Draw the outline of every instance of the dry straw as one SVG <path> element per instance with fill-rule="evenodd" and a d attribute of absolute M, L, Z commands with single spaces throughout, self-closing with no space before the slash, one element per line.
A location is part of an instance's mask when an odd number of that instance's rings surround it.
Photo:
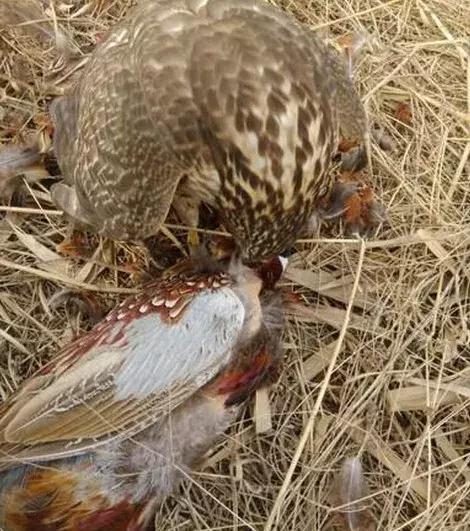
<path fill-rule="evenodd" d="M 378 136 L 395 148 L 384 152 L 371 143 L 371 169 L 377 194 L 389 208 L 390 226 L 366 243 L 346 239 L 338 232 L 325 228 L 318 237 L 300 241 L 285 280 L 309 308 L 293 309 L 285 337 L 286 361 L 279 383 L 268 393 L 260 392 L 241 420 L 207 458 L 204 466 L 157 515 L 156 528 L 182 530 L 272 529 L 289 531 L 352 529 L 352 506 L 368 512 L 367 529 L 433 531 L 470 529 L 470 63 L 470 8 L 467 0 L 333 0 L 329 1 L 285 0 L 278 4 L 333 42 L 350 35 L 366 36 L 354 75 Z M 59 346 L 89 323 L 73 309 L 50 302 L 63 288 L 91 292 L 95 302 L 107 309 L 137 285 L 131 265 L 146 266 L 148 257 L 138 246 L 113 244 L 93 238 L 83 244 L 88 253 L 88 261 L 62 257 L 55 248 L 65 235 L 66 224 L 50 203 L 47 186 L 28 178 L 15 204 L 3 201 L 0 214 L 0 393 L 4 398 L 53 354 L 52 344 Z M 122 17 L 132 2 L 126 0 L 38 1 L 34 17 L 2 20 L 15 26 L 0 28 L 0 143 L 30 144 L 37 141 L 44 152 L 50 143 L 45 115 L 46 102 L 68 88 L 105 30 Z M 344 501 L 334 486 L 348 467 L 367 485 L 365 499 Z M 168 224 L 160 245 L 179 253 L 176 242 L 184 242 L 185 228 Z M 360 461 L 344 461 L 352 456 L 360 456 Z"/>

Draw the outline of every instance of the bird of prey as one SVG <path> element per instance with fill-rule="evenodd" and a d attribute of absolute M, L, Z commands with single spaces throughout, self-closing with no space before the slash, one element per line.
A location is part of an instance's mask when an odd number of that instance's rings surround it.
<path fill-rule="evenodd" d="M 126 300 L 93 329 L 66 347 L 2 405 L 0 420 L 0 528 L 10 531 L 27 531 L 43 529 L 50 531 L 145 530 L 155 509 L 236 418 L 245 400 L 257 389 L 271 382 L 282 355 L 281 336 L 283 329 L 282 297 L 279 290 L 265 287 L 257 271 L 233 263 L 226 268 L 202 266 L 176 269 L 172 273 L 148 286 L 142 293 Z"/>
<path fill-rule="evenodd" d="M 142 240 L 157 233 L 172 205 L 181 219 L 191 227 L 197 226 L 199 207 L 202 202 L 218 210 L 223 225 L 233 237 L 242 258 L 249 264 L 279 254 L 290 248 L 315 211 L 319 200 L 332 188 L 331 162 L 340 145 L 361 146 L 366 135 L 366 115 L 348 72 L 347 64 L 312 32 L 275 7 L 258 0 L 143 0 L 97 47 L 72 92 L 52 103 L 51 112 L 55 128 L 54 148 L 64 179 L 52 188 L 53 201 L 74 220 L 114 239 Z M 343 203 L 333 210 L 342 211 Z"/>

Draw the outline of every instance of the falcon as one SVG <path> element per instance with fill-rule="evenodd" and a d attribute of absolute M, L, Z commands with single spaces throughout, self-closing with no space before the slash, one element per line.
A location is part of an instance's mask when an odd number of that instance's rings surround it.
<path fill-rule="evenodd" d="M 257 389 L 271 382 L 281 359 L 281 336 L 283 329 L 282 295 L 278 290 L 263 286 L 262 277 L 255 271 L 234 262 L 227 269 L 217 266 L 179 267 L 165 277 L 151 284 L 140 294 L 127 299 L 89 332 L 65 347 L 50 363 L 23 384 L 2 407 L 0 418 L 0 528 L 10 531 L 48 530 L 135 531 L 146 529 L 157 507 L 188 473 L 191 466 L 207 452 L 220 436 L 236 419 L 245 400 Z"/>
<path fill-rule="evenodd" d="M 96 48 L 72 92 L 52 102 L 51 113 L 55 128 L 54 149 L 64 180 L 52 186 L 52 200 L 76 222 L 114 239 L 142 241 L 156 234 L 164 222 L 171 206 L 189 227 L 197 227 L 201 203 L 218 211 L 222 224 L 234 238 L 239 254 L 246 263 L 255 263 L 282 253 L 293 245 L 332 186 L 331 162 L 340 147 L 362 146 L 366 133 L 366 115 L 355 91 L 345 61 L 313 33 L 276 8 L 258 0 L 143 0 Z M 345 211 L 345 202 L 357 189 L 348 185 L 344 194 L 337 190 L 331 216 Z"/>

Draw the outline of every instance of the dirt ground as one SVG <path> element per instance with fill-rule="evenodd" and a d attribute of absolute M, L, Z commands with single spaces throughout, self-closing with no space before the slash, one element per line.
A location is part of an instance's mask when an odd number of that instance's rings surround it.
<path fill-rule="evenodd" d="M 391 150 L 371 145 L 371 181 L 389 213 L 389 225 L 368 241 L 349 239 L 326 228 L 315 238 L 299 241 L 283 283 L 291 286 L 310 310 L 291 317 L 285 339 L 286 360 L 279 382 L 268 392 L 260 392 L 239 422 L 207 458 L 201 470 L 158 513 L 155 527 L 160 530 L 335 530 L 362 529 L 434 531 L 470 530 L 470 5 L 467 0 L 285 0 L 276 3 L 339 47 L 347 45 L 353 36 L 362 35 L 365 42 L 353 74 L 372 123 Z M 64 289 L 86 295 L 95 307 L 109 309 L 142 280 L 137 270 L 147 265 L 147 256 L 138 246 L 115 244 L 92 237 L 79 242 L 89 259 L 65 257 L 55 249 L 65 236 L 66 223 L 50 202 L 47 179 L 35 182 L 34 177 L 44 177 L 44 168 L 31 175 L 14 199 L 0 201 L 0 392 L 3 399 L 73 335 L 91 325 L 80 309 L 80 300 L 65 304 Z M 0 144 L 23 143 L 38 137 L 45 152 L 51 144 L 45 105 L 66 90 L 107 28 L 121 18 L 132 3 L 126 0 L 79 0 L 66 2 L 44 2 L 46 16 L 69 36 L 51 43 L 42 26 L 28 24 L 0 30 Z M 360 505 L 363 527 L 351 526 L 342 487 L 348 457 L 362 463 L 363 501 Z M 170 223 L 161 237 L 162 249 L 178 253 L 187 231 Z"/>

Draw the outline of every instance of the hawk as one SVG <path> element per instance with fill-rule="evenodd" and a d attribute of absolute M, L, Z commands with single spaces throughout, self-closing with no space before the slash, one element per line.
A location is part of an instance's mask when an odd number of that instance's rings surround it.
<path fill-rule="evenodd" d="M 64 179 L 52 187 L 53 201 L 74 220 L 114 239 L 143 240 L 157 233 L 172 205 L 181 219 L 191 227 L 197 226 L 200 203 L 215 207 L 225 228 L 232 234 L 242 259 L 252 263 L 277 255 L 290 248 L 313 214 L 319 201 L 332 188 L 331 162 L 338 149 L 340 138 L 350 146 L 362 144 L 366 133 L 366 117 L 343 60 L 314 34 L 278 9 L 259 0 L 144 0 L 98 45 L 75 87 L 68 95 L 53 102 L 51 113 L 55 127 L 54 148 Z"/>

